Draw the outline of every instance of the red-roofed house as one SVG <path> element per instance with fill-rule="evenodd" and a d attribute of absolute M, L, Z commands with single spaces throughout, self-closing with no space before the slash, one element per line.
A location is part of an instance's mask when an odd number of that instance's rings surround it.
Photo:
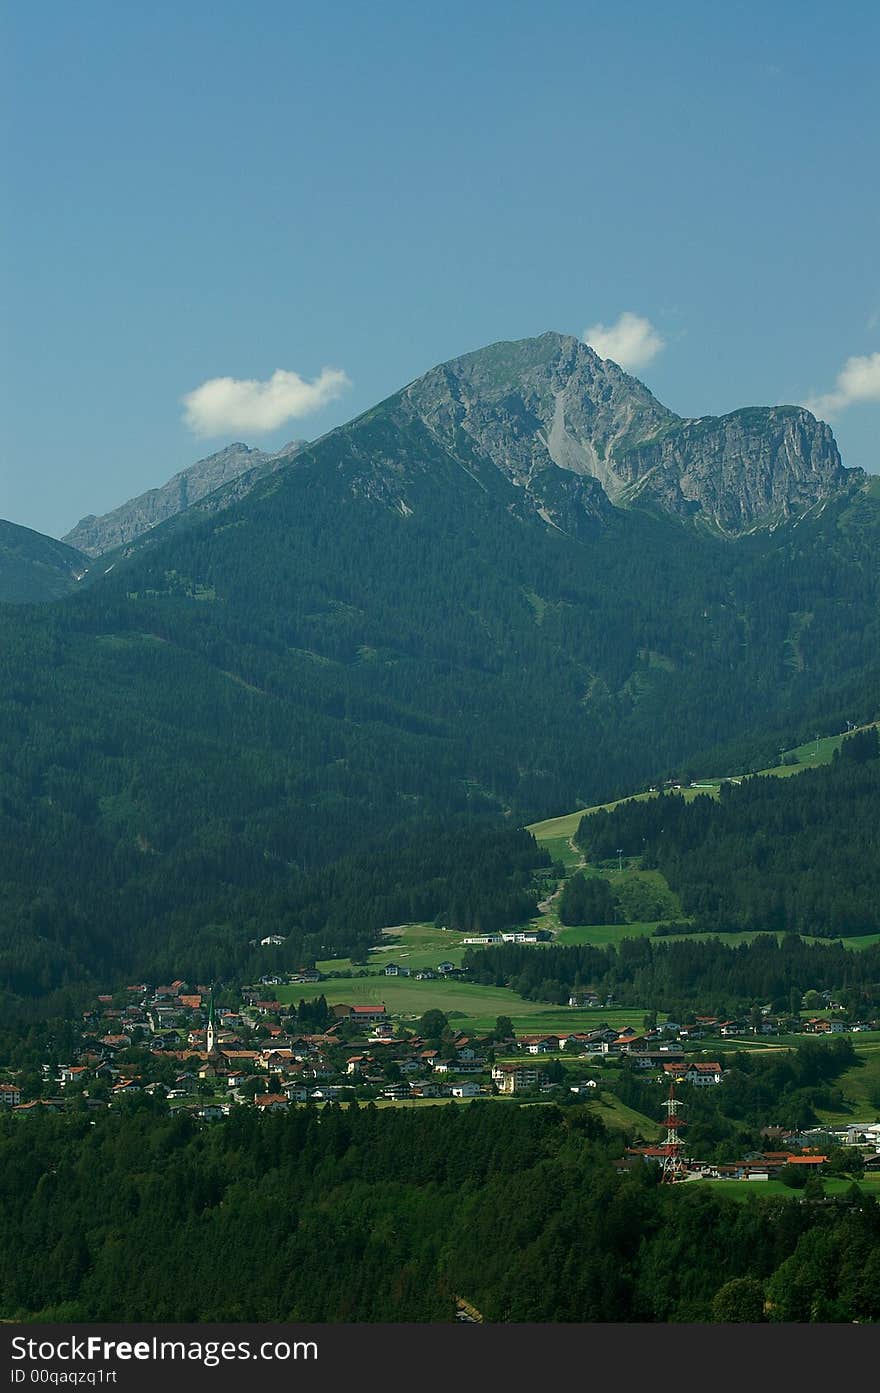
<path fill-rule="evenodd" d="M 262 1111 L 285 1110 L 289 1108 L 289 1098 L 284 1094 L 267 1094 L 254 1097 L 254 1105 Z"/>
<path fill-rule="evenodd" d="M 353 1021 L 370 1021 L 383 1019 L 388 1015 L 384 1004 L 373 1005 L 367 1004 L 360 1004 L 349 1007 L 349 1019 Z"/>

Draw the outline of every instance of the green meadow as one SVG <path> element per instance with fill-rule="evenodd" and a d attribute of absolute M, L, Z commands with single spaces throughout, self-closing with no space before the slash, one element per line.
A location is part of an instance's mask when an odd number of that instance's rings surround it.
<path fill-rule="evenodd" d="M 656 922 L 590 926 L 588 925 L 561 926 L 557 933 L 557 942 L 563 945 L 574 945 L 587 944 L 595 946 L 618 945 L 622 939 L 651 935 L 657 926 Z"/>
<path fill-rule="evenodd" d="M 474 984 L 466 981 L 437 979 L 428 981 L 372 974 L 368 976 L 327 979 L 319 985 L 329 1004 L 383 1004 L 391 1016 L 415 1019 L 431 1008 L 443 1011 L 464 1028 L 476 1031 L 493 1029 L 498 1015 L 510 1016 L 517 1033 L 539 1034 L 569 1029 L 587 1031 L 605 1024 L 620 1029 L 630 1026 L 641 1029 L 645 1013 L 644 1008 L 589 1008 L 548 1007 L 547 1003 L 526 1001 L 508 988 Z M 298 1001 L 305 991 L 301 984 L 276 987 L 277 999 L 284 1002 Z"/>
<path fill-rule="evenodd" d="M 699 1179 L 674 1186 L 675 1193 L 683 1193 L 700 1188 L 710 1189 L 715 1193 L 741 1202 L 748 1200 L 750 1196 L 782 1198 L 797 1200 L 803 1198 L 802 1191 L 787 1186 L 778 1180 L 756 1181 Z M 872 1175 L 855 1182 L 847 1178 L 837 1177 L 823 1178 L 824 1194 L 829 1197 L 845 1195 L 853 1183 L 858 1184 L 860 1189 L 880 1200 L 880 1176 Z"/>
<path fill-rule="evenodd" d="M 640 1136 L 647 1142 L 651 1142 L 660 1137 L 662 1130 L 661 1123 L 625 1105 L 612 1093 L 600 1090 L 598 1099 L 590 1099 L 587 1105 L 609 1129 L 622 1131 L 634 1136 Z"/>
<path fill-rule="evenodd" d="M 816 1113 L 821 1122 L 839 1125 L 849 1122 L 864 1122 L 880 1120 L 880 1032 L 865 1032 L 853 1037 L 859 1061 L 837 1079 L 835 1085 L 843 1093 L 844 1105 L 838 1109 L 816 1108 Z"/>
<path fill-rule="evenodd" d="M 449 961 L 459 967 L 465 950 L 463 942 L 464 935 L 456 931 L 436 928 L 432 923 L 412 923 L 383 929 L 381 942 L 369 951 L 368 965 L 371 971 L 381 969 L 384 964 L 394 962 L 414 972 L 429 968 L 435 970 L 440 962 Z M 354 964 L 349 957 L 317 961 L 316 966 L 321 973 L 338 972 L 352 975 L 365 965 Z"/>

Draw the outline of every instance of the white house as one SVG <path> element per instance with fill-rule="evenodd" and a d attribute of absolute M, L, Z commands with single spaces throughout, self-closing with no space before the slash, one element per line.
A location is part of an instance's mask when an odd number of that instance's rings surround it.
<path fill-rule="evenodd" d="M 722 1072 L 720 1064 L 716 1062 L 690 1064 L 684 1074 L 685 1081 L 691 1085 L 701 1087 L 719 1085 L 722 1081 Z"/>
<path fill-rule="evenodd" d="M 547 1080 L 542 1070 L 534 1066 L 509 1063 L 503 1063 L 492 1066 L 492 1077 L 501 1093 L 512 1093 L 536 1089 Z"/>

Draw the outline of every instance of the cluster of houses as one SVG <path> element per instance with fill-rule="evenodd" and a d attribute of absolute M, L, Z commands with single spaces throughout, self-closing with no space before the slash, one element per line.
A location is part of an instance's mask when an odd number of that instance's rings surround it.
<path fill-rule="evenodd" d="M 564 1088 L 586 1098 L 597 1086 L 595 1078 L 573 1083 L 557 1062 L 572 1055 L 601 1063 L 615 1057 L 635 1069 L 650 1071 L 655 1078 L 693 1087 L 716 1087 L 724 1080 L 722 1065 L 694 1041 L 776 1031 L 776 1023 L 763 1011 L 757 1023 L 701 1015 L 685 1026 L 671 1020 L 639 1031 L 630 1026 L 620 1029 L 599 1021 L 596 1026 L 497 1040 L 460 1032 L 429 1040 L 391 1021 L 384 1002 L 322 1005 L 319 1023 L 299 1021 L 294 1006 L 279 1001 L 272 988 L 285 983 L 312 987 L 324 979 L 315 968 L 282 977 L 269 975 L 242 990 L 235 1004 L 215 1008 L 209 986 L 177 980 L 155 986 L 139 983 L 114 996 L 101 994 L 80 1022 L 79 1047 L 72 1058 L 58 1065 L 45 1063 L 39 1097 L 26 1097 L 14 1074 L 0 1080 L 0 1108 L 25 1113 L 64 1108 L 72 1097 L 86 1107 L 101 1108 L 128 1094 L 153 1093 L 209 1119 L 242 1104 L 273 1112 L 300 1103 L 357 1097 L 395 1102 L 423 1099 L 557 1091 Z M 803 1023 L 807 1034 L 833 1034 L 844 1027 L 830 1017 L 817 1016 Z M 415 976 L 444 976 L 461 972 L 449 961 Z M 399 963 L 388 962 L 383 969 L 388 977 L 408 973 Z M 575 999 L 599 1006 L 598 996 L 589 992 Z M 543 1056 L 554 1057 L 553 1067 L 540 1065 Z"/>
<path fill-rule="evenodd" d="M 103 994 L 81 1020 L 79 1049 L 74 1058 L 58 1066 L 44 1064 L 41 1097 L 26 1099 L 14 1078 L 0 1084 L 0 1105 L 18 1113 L 61 1110 L 74 1099 L 82 1106 L 102 1108 L 131 1093 L 156 1094 L 207 1119 L 222 1116 L 239 1103 L 265 1111 L 282 1110 L 294 1104 L 360 1096 L 395 1101 L 446 1096 L 468 1098 L 512 1089 L 505 1078 L 493 1079 L 490 1051 L 499 1042 L 482 1040 L 460 1032 L 444 1038 L 441 1046 L 412 1032 L 395 1031 L 384 1003 L 339 1004 L 328 1008 L 328 1018 L 320 1029 L 298 1029 L 295 1008 L 278 1000 L 270 991 L 279 979 L 267 978 L 255 987 L 243 988 L 238 1006 L 215 1008 L 208 986 L 177 980 L 153 988 L 141 983 L 127 989 L 128 1000 Z M 307 970 L 293 977 L 304 984 L 319 978 Z M 531 1087 L 547 1083 L 535 1070 Z M 512 1051 L 513 1038 L 501 1046 Z"/>
<path fill-rule="evenodd" d="M 728 1163 L 713 1164 L 691 1159 L 682 1159 L 682 1178 L 760 1182 L 778 1178 L 785 1169 L 799 1170 L 809 1174 L 821 1174 L 829 1161 L 829 1154 L 807 1147 L 801 1150 L 761 1151 L 751 1153 L 748 1157 Z M 620 1172 L 634 1169 L 643 1162 L 662 1164 L 667 1156 L 667 1148 L 658 1144 L 630 1147 L 616 1163 L 616 1169 Z M 880 1174 L 880 1154 L 876 1150 L 876 1142 L 870 1147 L 858 1147 L 863 1153 L 864 1171 L 869 1174 Z"/>
<path fill-rule="evenodd" d="M 828 1163 L 830 1149 L 843 1147 L 860 1152 L 864 1173 L 880 1175 L 880 1121 L 864 1123 L 851 1123 L 841 1127 L 821 1126 L 801 1132 L 772 1127 L 763 1128 L 764 1139 L 775 1141 L 779 1149 L 766 1149 L 753 1152 L 744 1158 L 726 1163 L 708 1163 L 681 1155 L 679 1179 L 707 1179 L 756 1182 L 776 1180 L 785 1170 L 820 1175 Z M 668 1142 L 630 1146 L 615 1165 L 619 1173 L 635 1169 L 643 1162 L 663 1165 L 670 1155 Z"/>
<path fill-rule="evenodd" d="M 702 1087 L 720 1084 L 724 1075 L 719 1062 L 699 1060 L 694 1053 L 686 1057 L 683 1047 L 665 1041 L 662 1027 L 641 1033 L 630 1027 L 615 1029 L 606 1025 L 588 1032 L 578 1031 L 522 1036 L 515 1043 L 519 1051 L 535 1055 L 549 1055 L 561 1052 L 571 1052 L 600 1057 L 616 1055 L 626 1059 L 636 1068 L 650 1071 L 657 1076 L 667 1077 L 674 1081 Z"/>
<path fill-rule="evenodd" d="M 682 1174 L 683 1178 L 694 1178 L 761 1181 L 777 1178 L 787 1165 L 809 1172 L 820 1172 L 828 1160 L 828 1156 L 811 1150 L 803 1151 L 771 1151 L 757 1152 L 745 1159 L 729 1163 L 713 1164 L 691 1159 L 682 1159 Z M 631 1170 L 643 1162 L 662 1164 L 668 1155 L 667 1148 L 660 1144 L 629 1147 L 616 1164 L 617 1171 Z"/>
<path fill-rule="evenodd" d="M 237 1005 L 215 1008 L 208 986 L 177 980 L 157 986 L 134 985 L 121 996 L 101 995 L 81 1019 L 79 1051 L 58 1067 L 45 1064 L 41 1097 L 25 1098 L 14 1078 L 0 1084 L 0 1105 L 22 1113 L 63 1108 L 73 1098 L 86 1107 L 102 1107 L 138 1092 L 156 1094 L 205 1118 L 220 1117 L 239 1103 L 272 1112 L 300 1103 L 359 1097 L 392 1102 L 557 1090 L 565 1086 L 557 1063 L 552 1080 L 537 1057 L 576 1055 L 600 1061 L 606 1056 L 627 1057 L 633 1066 L 699 1086 L 721 1082 L 721 1066 L 689 1056 L 659 1028 L 644 1032 L 607 1026 L 498 1040 L 460 1032 L 429 1041 L 392 1023 L 384 1002 L 339 1004 L 329 1007 L 320 1028 L 299 1028 L 295 1007 L 281 1002 L 272 991 L 279 979 L 271 977 L 243 990 Z M 597 1083 L 586 1079 L 568 1088 L 585 1097 Z M 320 975 L 307 969 L 293 976 L 305 986 Z"/>

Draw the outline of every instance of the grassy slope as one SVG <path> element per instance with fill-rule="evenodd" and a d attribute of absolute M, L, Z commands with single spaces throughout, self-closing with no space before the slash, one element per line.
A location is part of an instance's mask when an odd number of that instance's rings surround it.
<path fill-rule="evenodd" d="M 530 825 L 528 829 L 542 845 L 548 845 L 557 839 L 569 840 L 575 833 L 582 818 L 591 813 L 611 810 L 624 801 L 643 800 L 657 796 L 656 791 L 644 791 L 611 802 L 584 808 Z M 758 771 L 761 776 L 785 777 L 830 763 L 834 753 L 840 746 L 846 735 L 820 737 L 783 754 L 797 757 L 798 764 L 776 766 Z M 679 790 L 688 802 L 703 793 L 715 796 L 721 784 L 736 776 L 714 776 L 694 781 L 693 785 Z"/>
<path fill-rule="evenodd" d="M 598 1099 L 589 1101 L 590 1110 L 597 1114 L 604 1124 L 610 1129 L 624 1131 L 633 1136 L 640 1136 L 650 1143 L 661 1136 L 662 1127 L 658 1122 L 620 1102 L 613 1093 L 601 1091 Z"/>
<path fill-rule="evenodd" d="M 880 1106 L 870 1100 L 872 1096 L 877 1097 L 880 1092 L 880 1041 L 873 1039 L 873 1032 L 867 1039 L 863 1036 L 858 1037 L 857 1051 L 860 1062 L 845 1072 L 835 1083 L 842 1090 L 846 1106 L 841 1110 L 815 1109 L 821 1121 L 841 1125 L 851 1122 L 866 1122 L 880 1120 Z"/>
<path fill-rule="evenodd" d="M 529 829 L 539 843 L 547 848 L 553 859 L 563 862 L 566 878 L 578 869 L 590 870 L 571 842 L 583 817 L 595 812 L 612 810 L 624 801 L 640 801 L 658 796 L 656 791 L 644 791 L 631 797 L 565 814 L 530 825 Z M 536 922 L 554 932 L 559 942 L 565 944 L 592 944 L 599 946 L 619 943 L 623 938 L 650 935 L 657 926 L 656 922 L 636 923 L 614 926 L 561 926 L 552 903 Z M 797 759 L 797 763 L 777 766 L 759 771 L 762 775 L 785 777 L 830 763 L 845 734 L 818 738 L 784 753 Z M 717 797 L 719 788 L 726 778 L 714 777 L 699 780 L 692 786 L 679 790 L 687 802 L 702 794 Z M 880 941 L 880 934 L 841 939 L 848 948 L 863 948 Z M 725 935 L 725 942 L 732 946 L 755 937 L 755 932 Z M 599 873 L 612 882 L 627 875 L 629 871 L 603 867 Z M 655 877 L 668 889 L 665 880 L 658 871 L 639 873 Z M 688 935 L 689 941 L 699 941 L 702 935 Z M 674 935 L 665 941 L 673 941 L 680 936 Z"/>
<path fill-rule="evenodd" d="M 383 932 L 383 941 L 369 952 L 369 966 L 371 970 L 381 969 L 385 963 L 393 962 L 414 971 L 430 968 L 435 969 L 440 962 L 446 960 L 459 967 L 465 950 L 463 934 L 450 930 L 437 929 L 432 923 L 413 923 L 386 928 Z M 316 965 L 321 973 L 342 972 L 350 975 L 359 970 L 349 957 L 318 961 Z"/>

